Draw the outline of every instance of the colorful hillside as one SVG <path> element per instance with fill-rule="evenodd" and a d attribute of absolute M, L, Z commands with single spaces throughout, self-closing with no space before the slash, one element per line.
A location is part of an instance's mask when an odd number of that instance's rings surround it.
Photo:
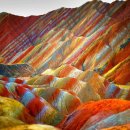
<path fill-rule="evenodd" d="M 95 0 L 76 8 L 61 8 L 43 15 L 24 17 L 6 13 L 5 12 L 0 14 L 0 129 L 5 130 L 12 130 L 17 129 L 26 130 L 56 130 L 60 129 L 67 130 L 117 130 L 115 129 L 124 130 L 130 130 L 130 0 L 124 1 L 116 1 L 111 4 Z"/>

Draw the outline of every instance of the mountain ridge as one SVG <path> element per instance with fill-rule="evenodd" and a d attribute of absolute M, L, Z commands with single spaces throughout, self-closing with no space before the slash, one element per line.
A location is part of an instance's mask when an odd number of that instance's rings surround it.
<path fill-rule="evenodd" d="M 7 18 L 5 14 L 0 15 L 0 78 L 0 109 L 4 117 L 8 115 L 10 116 L 9 121 L 12 117 L 12 123 L 13 127 L 3 118 L 0 117 L 0 124 L 4 122 L 5 126 L 0 126 L 1 127 L 12 127 L 7 129 L 9 130 L 17 128 L 16 125 L 19 125 L 19 120 L 28 125 L 19 126 L 21 129 L 26 127 L 26 129 L 40 127 L 38 124 L 40 123 L 42 127 L 46 127 L 43 124 L 51 125 L 66 130 L 86 130 L 104 129 L 106 130 L 112 127 L 117 128 L 125 128 L 129 127 L 130 121 L 130 58 L 130 1 L 116 1 L 111 4 L 104 3 L 96 0 L 97 1 L 89 2 L 78 8 L 71 9 L 63 8 L 49 13 L 45 15 L 26 17 L 27 18 L 7 14 Z M 18 112 L 10 110 L 5 108 L 17 108 Z M 29 125 L 31 123 L 36 125 Z M 17 120 L 16 124 L 13 123 Z"/>

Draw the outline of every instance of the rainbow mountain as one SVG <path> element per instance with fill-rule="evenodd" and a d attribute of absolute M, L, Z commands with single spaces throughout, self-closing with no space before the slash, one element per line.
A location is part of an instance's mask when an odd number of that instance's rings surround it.
<path fill-rule="evenodd" d="M 123 129 L 130 129 L 130 1 L 116 1 L 111 4 L 96 0 L 94 0 L 83 5 L 77 8 L 61 8 L 40 16 L 31 16 L 27 17 L 17 16 L 10 14 L 4 12 L 0 14 L 0 129 L 6 130 L 21 129 L 46 129 L 51 130 L 56 129 L 71 130 L 80 130 Z"/>

